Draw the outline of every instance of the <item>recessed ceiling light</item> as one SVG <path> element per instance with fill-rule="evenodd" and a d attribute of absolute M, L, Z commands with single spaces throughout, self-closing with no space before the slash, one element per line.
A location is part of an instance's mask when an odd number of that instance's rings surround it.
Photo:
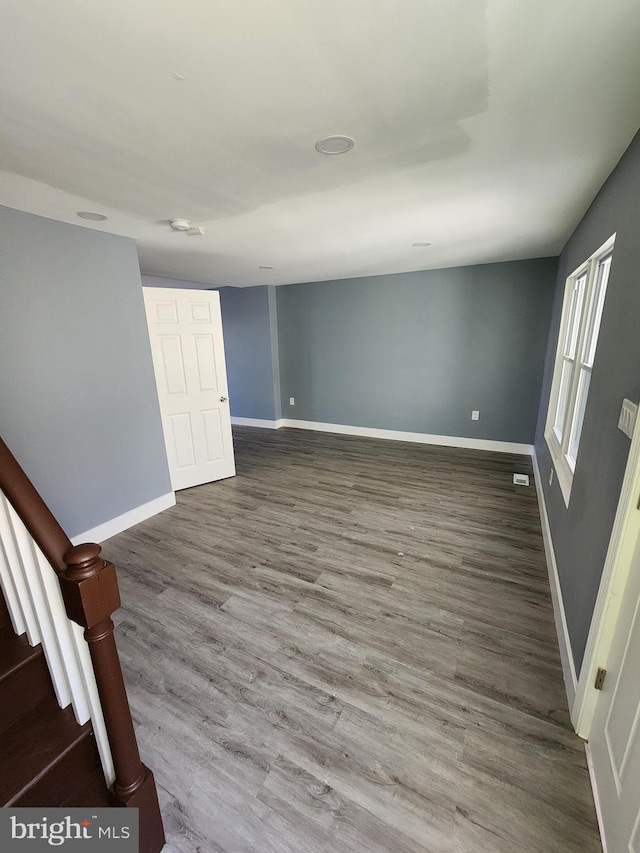
<path fill-rule="evenodd" d="M 338 135 L 333 135 L 320 140 L 316 143 L 315 148 L 319 153 L 330 155 L 342 154 L 351 150 L 355 146 L 355 141 L 350 137 Z"/>
<path fill-rule="evenodd" d="M 428 247 L 432 245 L 430 242 L 416 242 L 411 245 L 414 247 L 419 248 L 423 248 Z"/>
<path fill-rule="evenodd" d="M 107 220 L 107 216 L 99 213 L 87 211 L 77 211 L 77 216 L 83 219 L 98 222 Z"/>
<path fill-rule="evenodd" d="M 272 266 L 266 265 L 265 265 L 258 266 L 258 269 L 265 270 L 272 270 L 275 268 Z"/>

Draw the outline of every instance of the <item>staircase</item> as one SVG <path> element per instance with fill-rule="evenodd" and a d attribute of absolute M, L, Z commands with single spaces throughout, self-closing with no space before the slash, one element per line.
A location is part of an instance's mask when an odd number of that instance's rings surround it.
<path fill-rule="evenodd" d="M 41 646 L 30 646 L 26 636 L 17 636 L 14 632 L 4 598 L 0 594 L 0 806 L 39 807 L 69 806 L 104 807 L 111 805 L 90 721 L 81 727 L 77 722 L 71 707 L 59 708 Z"/>
<path fill-rule="evenodd" d="M 112 807 L 139 810 L 139 853 L 160 853 L 165 839 L 153 772 L 141 761 L 116 644 L 112 615 L 121 605 L 115 565 L 101 558 L 101 547 L 93 542 L 74 546 L 4 442 L 0 439 L 0 692 L 0 806 L 29 807 Z"/>

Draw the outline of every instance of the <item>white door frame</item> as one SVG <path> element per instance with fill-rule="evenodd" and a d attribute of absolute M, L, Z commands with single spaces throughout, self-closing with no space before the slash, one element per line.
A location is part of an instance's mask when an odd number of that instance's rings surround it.
<path fill-rule="evenodd" d="M 635 548 L 640 531 L 640 513 L 638 506 L 640 491 L 640 415 L 636 422 L 620 496 L 590 629 L 571 714 L 572 722 L 577 734 L 588 741 L 599 695 L 594 686 L 597 669 L 601 667 L 606 669 L 619 613 L 621 600 L 629 573 Z"/>

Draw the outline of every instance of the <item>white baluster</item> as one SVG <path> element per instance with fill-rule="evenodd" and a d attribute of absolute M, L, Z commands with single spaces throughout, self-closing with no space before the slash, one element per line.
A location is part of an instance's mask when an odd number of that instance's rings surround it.
<path fill-rule="evenodd" d="M 86 700 L 89 707 L 97 746 L 100 756 L 104 774 L 107 784 L 111 785 L 115 778 L 115 772 L 103 714 L 88 645 L 84 638 L 83 629 L 77 624 L 69 622 L 73 634 L 77 657 L 80 664 L 86 695 Z"/>
<path fill-rule="evenodd" d="M 81 724 L 85 724 L 90 717 L 90 713 L 83 676 L 81 670 L 71 623 L 67 616 L 58 580 L 53 570 L 37 544 L 32 539 L 31 544 L 37 562 L 46 605 L 60 659 L 65 672 L 71 700 L 77 721 Z"/>
<path fill-rule="evenodd" d="M 18 635 L 23 635 L 26 631 L 26 625 L 16 589 L 12 571 L 7 558 L 2 540 L 0 537 L 0 585 L 11 619 L 14 631 Z M 0 507 L 0 513 L 4 513 L 4 507 Z"/>
<path fill-rule="evenodd" d="M 17 552 L 19 556 L 39 630 L 42 646 L 58 701 L 61 707 L 66 707 L 71 702 L 71 691 L 56 632 L 49 609 L 42 575 L 38 562 L 33 540 L 11 505 L 8 505 L 9 520 Z"/>
<path fill-rule="evenodd" d="M 109 786 L 115 779 L 113 763 L 89 649 L 82 628 L 68 619 L 57 576 L 44 555 L 4 496 L 0 491 L 0 582 L 16 633 L 21 634 L 26 632 L 31 646 L 41 643 L 58 702 L 62 708 L 72 704 L 78 723 L 83 724 L 91 719 L 104 774 Z"/>
<path fill-rule="evenodd" d="M 22 562 L 19 556 L 14 538 L 10 517 L 9 505 L 3 494 L 0 501 L 0 536 L 7 566 L 16 592 L 17 603 L 30 645 L 34 646 L 42 642 L 28 584 L 24 572 Z"/>

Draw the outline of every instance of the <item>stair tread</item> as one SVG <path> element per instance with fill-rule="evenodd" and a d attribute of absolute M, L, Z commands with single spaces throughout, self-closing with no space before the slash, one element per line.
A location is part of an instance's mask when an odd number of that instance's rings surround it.
<path fill-rule="evenodd" d="M 87 775 L 83 781 L 82 790 L 66 799 L 61 805 L 70 808 L 76 808 L 81 807 L 92 808 L 113 807 L 114 803 L 110 799 L 101 764 Z"/>
<path fill-rule="evenodd" d="M 53 697 L 42 702 L 21 718 L 0 735 L 0 806 L 10 805 L 17 799 L 50 768 L 63 759 L 70 749 L 82 739 L 90 736 L 92 732 L 91 722 L 81 726 L 77 723 L 71 706 L 61 709 Z"/>
<path fill-rule="evenodd" d="M 15 634 L 11 625 L 6 625 L 0 628 L 0 683 L 37 656 L 43 655 L 41 645 L 31 646 L 25 634 L 20 636 Z"/>

